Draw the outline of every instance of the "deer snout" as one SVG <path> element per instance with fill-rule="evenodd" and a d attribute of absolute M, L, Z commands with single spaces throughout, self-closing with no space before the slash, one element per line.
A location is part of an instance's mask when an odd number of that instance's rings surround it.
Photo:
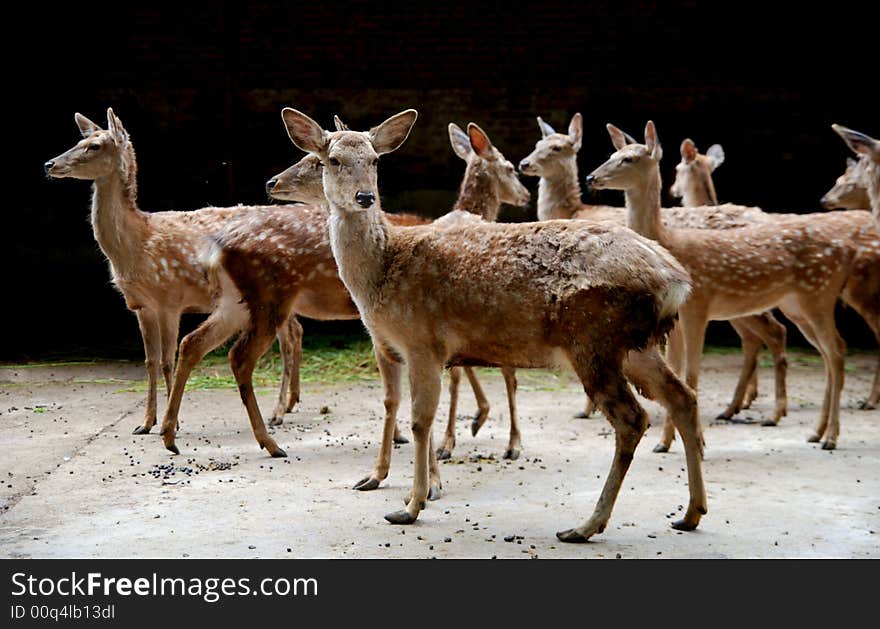
<path fill-rule="evenodd" d="M 355 195 L 355 200 L 360 206 L 364 208 L 368 208 L 372 206 L 375 201 L 375 195 L 373 192 L 365 191 L 358 191 Z"/>
<path fill-rule="evenodd" d="M 834 209 L 833 201 L 827 196 L 829 195 L 824 195 L 820 200 L 820 204 L 824 209 L 829 210 Z"/>
<path fill-rule="evenodd" d="M 525 173 L 525 171 L 529 168 L 530 164 L 530 163 L 527 159 L 523 159 L 519 164 L 519 170 L 521 173 Z"/>
<path fill-rule="evenodd" d="M 586 177 L 586 184 L 589 189 L 593 188 L 597 182 L 597 178 L 592 174 L 591 174 Z"/>
<path fill-rule="evenodd" d="M 55 162 L 51 160 L 44 163 L 44 173 L 48 175 L 53 167 L 54 167 L 55 163 Z"/>
<path fill-rule="evenodd" d="M 276 178 L 272 178 L 267 181 L 265 185 L 266 187 L 267 192 L 271 192 L 273 189 L 277 184 L 277 180 Z"/>

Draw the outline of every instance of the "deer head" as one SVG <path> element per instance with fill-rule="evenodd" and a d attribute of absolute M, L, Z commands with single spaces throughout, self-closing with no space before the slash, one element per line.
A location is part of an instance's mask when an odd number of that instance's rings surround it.
<path fill-rule="evenodd" d="M 575 162 L 577 153 L 582 145 L 583 121 L 581 113 L 577 113 L 571 118 L 567 134 L 558 133 L 538 116 L 537 121 L 543 137 L 537 142 L 533 151 L 519 163 L 519 169 L 522 174 L 529 176 L 535 176 L 552 177 L 563 172 L 566 163 L 570 164 Z"/>
<path fill-rule="evenodd" d="M 645 131 L 645 144 L 630 143 L 631 137 L 613 125 L 607 123 L 606 127 L 616 150 L 607 161 L 592 172 L 586 179 L 587 185 L 595 189 L 607 189 L 626 190 L 637 188 L 653 169 L 657 169 L 662 156 L 662 149 L 659 143 L 653 121 L 648 121 Z"/>
<path fill-rule="evenodd" d="M 466 180 L 488 182 L 499 202 L 519 206 L 525 205 L 530 199 L 530 192 L 520 181 L 514 167 L 492 143 L 487 134 L 474 122 L 468 124 L 466 133 L 454 123 L 450 123 L 448 129 L 450 141 L 454 152 L 468 164 Z"/>
<path fill-rule="evenodd" d="M 107 108 L 107 129 L 105 130 L 79 113 L 75 113 L 75 120 L 83 137 L 79 142 L 67 151 L 44 164 L 44 170 L 48 176 L 55 178 L 72 178 L 94 180 L 108 175 L 120 169 L 127 170 L 133 160 L 133 153 L 127 132 L 112 110 Z"/>
<path fill-rule="evenodd" d="M 680 149 L 682 160 L 676 167 L 676 174 L 674 183 L 670 188 L 670 192 L 673 196 L 686 199 L 683 204 L 687 206 L 700 205 L 717 205 L 718 201 L 712 177 L 714 170 L 724 162 L 725 156 L 722 147 L 717 144 L 711 146 L 705 155 L 700 154 L 693 141 L 686 138 L 682 143 Z"/>
<path fill-rule="evenodd" d="M 862 156 L 859 160 L 847 158 L 847 166 L 845 172 L 838 177 L 833 187 L 822 197 L 820 202 L 824 208 L 829 210 L 838 209 L 870 209 L 870 204 L 865 183 L 867 163 L 867 157 Z"/>
<path fill-rule="evenodd" d="M 266 188 L 268 195 L 274 200 L 312 204 L 321 204 L 326 202 L 323 187 L 323 166 L 318 155 L 309 154 L 305 156 L 301 160 L 267 181 Z"/>
<path fill-rule="evenodd" d="M 396 150 L 406 140 L 417 117 L 417 112 L 411 109 L 396 114 L 368 132 L 340 131 L 328 132 L 308 116 L 292 108 L 284 108 L 282 115 L 289 137 L 296 146 L 318 157 L 323 165 L 323 187 L 326 198 L 335 209 L 348 212 L 359 212 L 377 208 L 378 192 L 377 175 L 379 156 Z"/>

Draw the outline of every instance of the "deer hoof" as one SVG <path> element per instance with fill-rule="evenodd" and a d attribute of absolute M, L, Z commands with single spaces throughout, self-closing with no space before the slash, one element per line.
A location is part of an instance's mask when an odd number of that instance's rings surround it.
<path fill-rule="evenodd" d="M 393 442 L 396 444 L 405 444 L 409 443 L 409 439 L 399 434 L 395 434 L 393 438 Z"/>
<path fill-rule="evenodd" d="M 138 435 L 149 434 L 151 429 L 151 428 L 143 425 L 139 425 L 133 430 L 132 434 Z"/>
<path fill-rule="evenodd" d="M 877 406 L 869 400 L 864 400 L 858 404 L 858 410 L 874 410 Z"/>
<path fill-rule="evenodd" d="M 760 425 L 766 427 L 774 427 L 778 425 L 776 420 L 768 419 L 763 421 L 762 421 Z"/>
<path fill-rule="evenodd" d="M 436 455 L 438 460 L 445 460 L 451 458 L 451 452 L 443 448 L 437 448 Z"/>
<path fill-rule="evenodd" d="M 680 520 L 674 521 L 671 525 L 674 529 L 682 531 L 694 531 L 697 527 L 697 523 L 691 523 L 683 519 Z"/>
<path fill-rule="evenodd" d="M 570 529 L 565 531 L 557 532 L 556 535 L 560 541 L 568 543 L 584 543 L 588 542 L 589 538 L 580 533 L 577 529 Z"/>
<path fill-rule="evenodd" d="M 279 426 L 283 424 L 283 417 L 279 416 L 274 416 L 270 418 L 269 422 L 269 426 Z"/>
<path fill-rule="evenodd" d="M 387 514 L 384 516 L 387 521 L 393 524 L 405 525 L 414 523 L 418 517 L 411 515 L 407 510 L 401 510 Z"/>
<path fill-rule="evenodd" d="M 177 455 L 181 454 L 178 448 L 175 444 L 169 444 L 171 445 L 166 445 L 166 449 Z"/>
<path fill-rule="evenodd" d="M 360 491 L 366 491 L 373 490 L 379 487 L 380 482 L 376 477 L 369 476 L 362 479 L 356 484 L 354 485 L 353 489 Z"/>
<path fill-rule="evenodd" d="M 818 434 L 814 433 L 807 438 L 807 442 L 811 443 L 815 443 L 819 442 L 821 438 Z"/>
<path fill-rule="evenodd" d="M 591 415 L 585 412 L 586 411 L 581 411 L 579 412 L 574 414 L 573 417 L 577 419 L 586 419 L 590 418 Z"/>
<path fill-rule="evenodd" d="M 276 446 L 276 448 L 270 452 L 273 458 L 287 458 L 288 456 L 285 450 L 281 448 Z"/>
<path fill-rule="evenodd" d="M 520 454 L 520 450 L 516 448 L 509 448 L 504 452 L 503 457 L 505 459 L 515 460 L 519 458 Z"/>
<path fill-rule="evenodd" d="M 655 453 L 667 453 L 669 450 L 669 446 L 661 443 L 657 443 L 659 444 L 655 445 L 652 451 Z"/>
<path fill-rule="evenodd" d="M 823 442 L 821 448 L 824 450 L 832 450 L 836 449 L 836 442 L 831 440 L 825 440 L 827 441 Z"/>
<path fill-rule="evenodd" d="M 434 501 L 440 498 L 442 494 L 440 488 L 435 486 L 431 486 L 429 490 L 428 497 L 428 501 Z"/>

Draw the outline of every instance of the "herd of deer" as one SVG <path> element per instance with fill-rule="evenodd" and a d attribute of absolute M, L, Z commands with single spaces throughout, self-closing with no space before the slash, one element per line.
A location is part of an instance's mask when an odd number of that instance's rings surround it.
<path fill-rule="evenodd" d="M 587 415 L 597 406 L 614 426 L 616 437 L 614 461 L 592 516 L 583 525 L 557 534 L 562 541 L 581 542 L 604 530 L 636 446 L 650 423 L 630 386 L 667 409 L 662 436 L 654 451 L 668 451 L 677 428 L 686 453 L 690 500 L 677 529 L 694 530 L 707 508 L 701 468 L 704 443 L 695 394 L 706 326 L 709 320 L 730 320 L 742 338 L 745 360 L 732 403 L 720 416 L 730 418 L 755 399 L 757 352 L 765 342 L 774 356 L 776 388 L 775 424 L 785 415 L 785 329 L 769 311 L 778 307 L 819 351 L 825 363 L 826 387 L 818 424 L 809 440 L 837 447 L 845 346 L 835 326 L 834 303 L 841 298 L 868 322 L 880 344 L 880 141 L 835 124 L 834 129 L 857 155 L 821 203 L 854 210 L 805 214 L 768 214 L 755 207 L 718 204 L 711 173 L 725 160 L 720 145 L 701 155 L 691 140 L 684 140 L 672 192 L 686 207 L 661 208 L 660 145 L 654 124 L 648 121 L 643 144 L 612 125 L 607 126 L 616 152 L 585 179 L 590 188 L 623 190 L 626 208 L 583 205 L 576 161 L 584 130 L 580 113 L 572 118 L 567 133 L 559 133 L 538 117 L 542 137 L 515 169 L 478 125 L 449 126 L 450 143 L 467 168 L 453 210 L 433 222 L 414 215 L 386 214 L 381 209 L 377 180 L 378 158 L 402 146 L 418 116 L 415 110 L 405 110 L 366 132 L 351 131 L 338 117 L 331 132 L 297 110 L 286 108 L 281 114 L 291 141 L 309 155 L 266 183 L 273 199 L 299 203 L 148 213 L 138 209 L 135 152 L 128 132 L 110 109 L 105 129 L 79 114 L 74 117 L 84 139 L 44 166 L 48 176 L 93 180 L 91 220 L 97 241 L 109 260 L 113 281 L 138 319 L 144 343 L 149 387 L 144 421 L 134 433 L 147 434 L 157 421 L 157 385 L 161 370 L 169 396 L 161 429 L 164 445 L 174 453 L 179 411 L 188 376 L 204 355 L 237 334 L 228 356 L 257 442 L 273 456 L 286 456 L 267 430 L 255 397 L 252 376 L 256 363 L 278 337 L 283 358 L 282 386 L 270 423 L 278 425 L 299 400 L 302 328 L 296 318 L 361 319 L 371 335 L 384 389 L 385 416 L 380 451 L 373 471 L 354 488 L 373 490 L 388 476 L 393 441 L 405 441 L 397 427 L 403 365 L 407 365 L 411 390 L 414 479 L 405 509 L 385 516 L 391 523 L 410 524 L 441 489 L 437 459 L 449 457 L 454 447 L 457 394 L 463 368 L 480 407 L 470 427 L 475 435 L 488 417 L 489 407 L 472 366 L 499 366 L 506 382 L 510 413 L 510 438 L 504 456 L 515 460 L 522 448 L 515 403 L 516 368 L 573 367 L 587 394 Z M 525 205 L 530 196 L 517 173 L 540 177 L 536 223 L 496 224 L 501 204 Z M 435 451 L 431 434 L 445 367 L 450 370 L 450 413 L 444 440 Z M 181 341 L 176 359 L 179 322 L 182 312 L 203 312 L 209 316 Z M 877 371 L 864 408 L 880 405 L 880 362 Z M 668 337 L 666 361 L 659 347 Z"/>

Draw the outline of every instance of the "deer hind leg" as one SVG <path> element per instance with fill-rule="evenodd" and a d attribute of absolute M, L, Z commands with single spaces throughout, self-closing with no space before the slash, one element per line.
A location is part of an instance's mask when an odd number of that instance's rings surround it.
<path fill-rule="evenodd" d="M 247 315 L 240 305 L 236 305 L 233 312 L 225 312 L 220 309 L 216 310 L 192 332 L 184 337 L 180 344 L 180 350 L 161 430 L 165 447 L 176 454 L 180 453 L 175 443 L 175 435 L 178 424 L 179 411 L 187 380 L 193 370 L 207 353 L 219 346 L 240 330 Z"/>
<path fill-rule="evenodd" d="M 471 386 L 477 402 L 478 409 L 471 423 L 471 428 L 472 436 L 476 436 L 483 425 L 488 418 L 490 410 L 490 405 L 472 367 L 464 367 L 464 372 L 468 379 Z"/>
<path fill-rule="evenodd" d="M 880 346 L 880 296 L 877 291 L 876 283 L 870 284 L 859 276 L 855 279 L 851 278 L 841 296 L 845 302 L 858 312 L 872 330 L 879 348 Z M 865 410 L 871 410 L 880 406 L 880 354 L 878 354 L 878 361 L 871 390 L 866 400 L 859 404 L 859 408 Z"/>
<path fill-rule="evenodd" d="M 278 400 L 268 425 L 275 426 L 283 424 L 283 414 L 292 411 L 295 405 L 299 402 L 300 390 L 300 370 L 302 358 L 302 336 L 303 330 L 295 315 L 291 315 L 286 322 L 279 326 L 276 334 L 282 358 L 282 375 Z"/>
<path fill-rule="evenodd" d="M 162 371 L 166 387 L 166 395 L 170 397 L 174 370 L 176 359 L 180 319 L 181 314 L 178 312 L 162 312 L 159 319 L 162 348 L 161 352 L 162 356 Z"/>
<path fill-rule="evenodd" d="M 503 455 L 504 459 L 516 460 L 520 456 L 521 448 L 521 435 L 518 426 L 516 404 L 516 393 L 517 385 L 516 372 L 515 368 L 509 367 L 502 367 L 501 369 L 505 382 L 507 393 L 510 417 L 510 430 L 508 446 Z"/>
<path fill-rule="evenodd" d="M 251 313 L 250 326 L 245 329 L 229 352 L 229 360 L 238 385 L 240 395 L 246 409 L 254 435 L 261 448 L 265 448 L 272 457 L 287 457 L 285 453 L 268 433 L 256 400 L 252 378 L 257 362 L 271 346 L 277 326 L 272 325 L 265 313 L 260 309 L 253 309 Z"/>
<path fill-rule="evenodd" d="M 753 318 L 759 327 L 756 331 L 769 349 L 773 357 L 774 365 L 775 393 L 775 406 L 773 420 L 765 420 L 761 425 L 768 426 L 776 426 L 782 418 L 787 415 L 787 392 L 786 388 L 787 366 L 786 348 L 787 332 L 785 326 L 776 319 L 771 312 L 767 312 Z"/>
<path fill-rule="evenodd" d="M 672 527 L 681 530 L 692 530 L 696 528 L 702 516 L 707 513 L 707 499 L 703 480 L 701 463 L 703 455 L 704 443 L 696 396 L 692 390 L 681 382 L 663 360 L 655 347 L 641 352 L 631 352 L 624 363 L 624 374 L 644 396 L 660 403 L 666 410 L 681 436 L 686 456 L 690 497 L 687 511 L 682 519 L 673 523 Z"/>
<path fill-rule="evenodd" d="M 739 378 L 735 389 L 733 398 L 727 408 L 715 418 L 729 420 L 739 413 L 743 408 L 747 408 L 757 394 L 757 386 L 752 384 L 757 379 L 757 365 L 759 352 L 762 344 L 760 337 L 752 331 L 747 322 L 748 318 L 730 319 L 731 324 L 741 339 L 744 359 Z M 755 392 L 749 400 L 751 391 Z"/>
<path fill-rule="evenodd" d="M 449 390 L 450 402 L 449 413 L 443 442 L 436 452 L 437 459 L 449 459 L 454 448 L 456 440 L 455 429 L 459 389 L 462 367 L 451 367 L 449 370 Z"/>
<path fill-rule="evenodd" d="M 421 510 L 425 508 L 429 493 L 429 475 L 431 447 L 431 428 L 438 405 L 441 387 L 441 378 L 443 367 L 442 361 L 429 356 L 416 355 L 408 357 L 409 372 L 412 401 L 412 428 L 414 444 L 414 473 L 413 486 L 405 509 L 385 516 L 386 520 L 394 524 L 411 524 L 416 520 Z"/>
<path fill-rule="evenodd" d="M 161 333 L 158 319 L 154 313 L 145 309 L 137 309 L 136 313 L 145 351 L 145 364 L 148 380 L 148 389 L 144 422 L 133 430 L 133 434 L 147 434 L 156 423 L 157 419 L 157 386 L 161 364 Z"/>
<path fill-rule="evenodd" d="M 648 426 L 647 415 L 631 391 L 624 377 L 620 366 L 614 360 L 606 361 L 600 356 L 572 356 L 571 362 L 587 393 L 598 405 L 615 429 L 615 452 L 612 464 L 601 493 L 591 517 L 579 527 L 558 532 L 556 537 L 564 542 L 587 542 L 592 535 L 603 532 L 609 520 L 613 506 L 626 473 L 630 465 L 637 445 Z"/>
<path fill-rule="evenodd" d="M 374 350 L 384 389 L 384 403 L 385 413 L 382 437 L 378 456 L 373 471 L 354 485 L 353 489 L 363 491 L 376 489 L 387 476 L 389 472 L 395 434 L 397 430 L 397 414 L 401 397 L 402 361 L 395 355 L 380 348 L 380 344 L 374 340 Z"/>

